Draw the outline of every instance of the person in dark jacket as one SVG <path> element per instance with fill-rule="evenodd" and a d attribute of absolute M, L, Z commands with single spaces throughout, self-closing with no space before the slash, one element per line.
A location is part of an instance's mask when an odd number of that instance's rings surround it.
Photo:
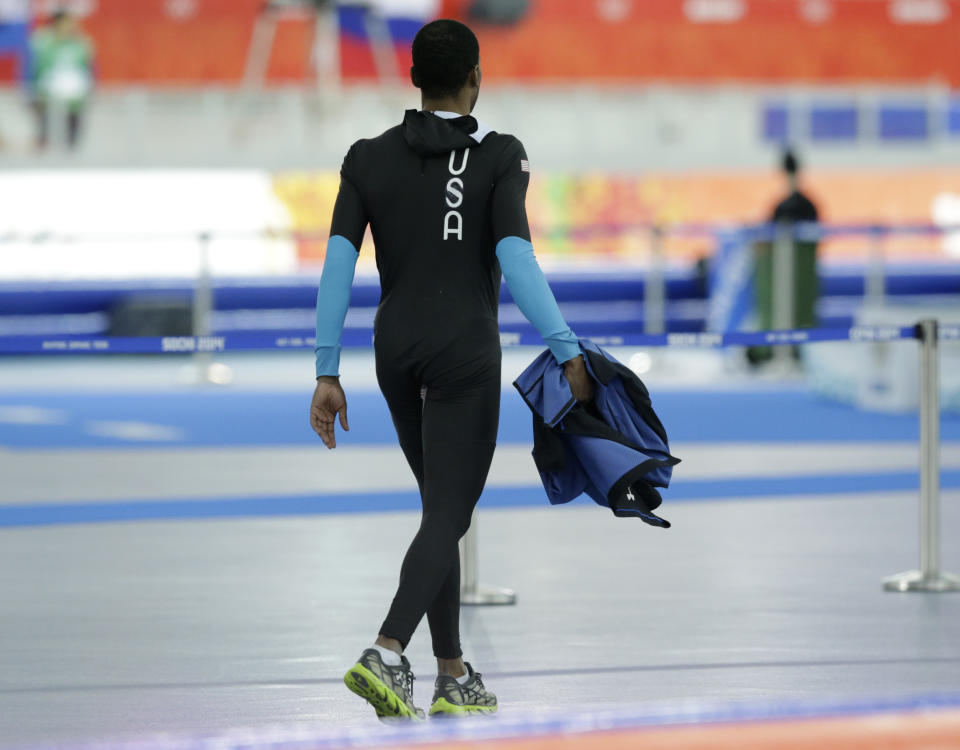
<path fill-rule="evenodd" d="M 310 410 L 311 425 L 329 448 L 335 448 L 334 419 L 347 431 L 346 399 L 338 379 L 340 342 L 357 255 L 368 223 L 372 232 L 382 291 L 374 326 L 377 379 L 391 413 L 401 447 L 419 485 L 423 509 L 421 524 L 403 560 L 398 588 L 375 642 L 345 675 L 346 686 L 369 702 L 380 717 L 421 718 L 413 699 L 413 674 L 403 651 L 425 614 L 439 668 L 430 714 L 488 713 L 497 710 L 497 700 L 462 656 L 459 635 L 459 538 L 466 532 L 489 471 L 498 429 L 501 357 L 497 314 L 501 271 L 518 306 L 543 336 L 577 399 L 588 401 L 593 393 L 577 339 L 563 319 L 533 254 L 524 202 L 531 168 L 520 140 L 497 132 L 470 116 L 479 95 L 481 77 L 478 40 L 465 25 L 442 19 L 422 27 L 413 43 L 412 83 L 422 90 L 422 109 L 406 111 L 403 122 L 375 138 L 355 142 L 345 157 L 317 301 L 316 387 Z"/>

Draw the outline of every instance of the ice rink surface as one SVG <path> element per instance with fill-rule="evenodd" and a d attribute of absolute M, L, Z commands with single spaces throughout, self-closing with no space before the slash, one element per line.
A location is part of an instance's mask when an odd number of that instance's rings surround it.
<path fill-rule="evenodd" d="M 377 730 L 372 711 L 342 685 L 342 674 L 374 636 L 395 588 L 399 562 L 417 524 L 417 501 L 363 355 L 348 357 L 344 369 L 353 429 L 334 453 L 323 450 L 305 423 L 310 389 L 309 356 L 233 359 L 235 386 L 220 391 L 177 385 L 184 362 L 158 359 L 105 361 L 7 360 L 0 370 L 0 746 L 17 746 L 277 725 Z M 517 606 L 463 609 L 464 651 L 501 699 L 501 722 L 545 710 L 574 712 L 690 701 L 778 701 L 960 692 L 960 595 L 894 594 L 881 590 L 881 577 L 917 566 L 917 425 L 913 416 L 866 414 L 812 397 L 801 382 L 723 375 L 708 360 L 656 366 L 647 381 L 681 463 L 661 510 L 675 525 L 666 531 L 614 516 L 589 501 L 549 508 L 529 456 L 529 418 L 517 397 L 505 390 L 499 450 L 479 519 L 480 581 L 517 589 Z M 943 415 L 943 568 L 960 573 L 960 419 Z M 407 650 L 418 676 L 416 702 L 428 705 L 435 671 L 424 629 Z M 505 381 L 524 355 L 505 361 Z"/>

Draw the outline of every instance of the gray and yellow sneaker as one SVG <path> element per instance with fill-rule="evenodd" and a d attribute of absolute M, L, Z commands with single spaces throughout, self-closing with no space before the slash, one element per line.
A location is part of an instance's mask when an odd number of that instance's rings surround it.
<path fill-rule="evenodd" d="M 433 701 L 429 711 L 431 717 L 478 714 L 490 714 L 497 711 L 497 696 L 486 690 L 479 673 L 475 672 L 469 663 L 465 663 L 470 678 L 462 686 L 455 678 L 445 675 L 437 676 Z"/>
<path fill-rule="evenodd" d="M 423 710 L 416 707 L 413 701 L 413 682 L 415 678 L 406 657 L 401 656 L 401 666 L 393 666 L 385 664 L 377 650 L 372 648 L 364 650 L 357 663 L 344 675 L 344 682 L 351 691 L 365 699 L 374 709 L 380 719 L 407 719 L 416 721 L 425 719 Z"/>

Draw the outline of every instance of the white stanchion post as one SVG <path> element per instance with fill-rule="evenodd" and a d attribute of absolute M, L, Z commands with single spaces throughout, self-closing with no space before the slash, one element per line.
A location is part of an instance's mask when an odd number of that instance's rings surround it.
<path fill-rule="evenodd" d="M 400 75 L 394 45 L 389 27 L 385 18 L 377 13 L 364 14 L 364 28 L 367 34 L 375 68 L 381 84 L 398 81 Z"/>
<path fill-rule="evenodd" d="M 884 306 L 886 288 L 885 277 L 884 238 L 883 231 L 879 228 L 874 228 L 871 232 L 871 239 L 865 283 L 865 304 L 872 309 L 878 309 Z"/>
<path fill-rule="evenodd" d="M 885 590 L 904 592 L 912 591 L 935 592 L 960 591 L 960 577 L 940 570 L 940 533 L 939 460 L 940 443 L 939 430 L 939 373 L 937 320 L 924 320 L 918 324 L 920 339 L 920 546 L 921 569 L 909 571 L 886 578 L 883 583 Z"/>
<path fill-rule="evenodd" d="M 650 266 L 648 270 L 644 287 L 644 333 L 652 335 L 665 333 L 665 277 L 663 243 L 663 229 L 655 225 L 650 228 Z"/>
<path fill-rule="evenodd" d="M 874 227 L 869 231 L 870 243 L 864 281 L 864 307 L 868 314 L 881 310 L 884 306 L 886 286 L 884 262 L 884 230 L 880 227 Z M 886 372 L 889 368 L 889 356 L 890 343 L 876 342 L 869 344 L 870 388 L 886 389 L 888 385 Z"/>
<path fill-rule="evenodd" d="M 331 2 L 326 9 L 322 8 L 316 11 L 314 26 L 315 30 L 312 54 L 314 58 L 317 86 L 321 96 L 330 102 L 339 95 L 341 87 L 340 42 L 340 33 L 337 7 Z"/>
<path fill-rule="evenodd" d="M 478 582 L 478 540 L 477 536 L 478 522 L 478 512 L 475 508 L 471 521 L 471 526 L 460 542 L 461 572 L 461 605 L 511 605 L 516 603 L 516 594 L 512 589 L 480 586 Z"/>
<path fill-rule="evenodd" d="M 205 232 L 198 235 L 198 268 L 194 296 L 192 313 L 193 327 L 193 335 L 198 337 L 210 335 L 209 319 L 212 308 L 212 295 L 210 265 L 209 256 L 210 234 Z"/>
<path fill-rule="evenodd" d="M 203 232 L 198 237 L 198 270 L 194 294 L 192 313 L 193 336 L 198 337 L 210 336 L 210 320 L 213 307 L 213 295 L 210 262 L 210 246 L 212 238 L 210 232 Z M 214 361 L 212 353 L 198 351 L 193 354 L 193 381 L 198 384 L 228 385 L 232 380 L 232 371 L 225 365 Z"/>

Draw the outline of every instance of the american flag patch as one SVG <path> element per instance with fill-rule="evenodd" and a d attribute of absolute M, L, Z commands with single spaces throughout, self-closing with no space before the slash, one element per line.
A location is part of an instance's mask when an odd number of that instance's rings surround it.
<path fill-rule="evenodd" d="M 527 160 L 520 160 L 520 165 L 521 171 L 528 172 L 529 174 L 530 170 L 529 161 Z"/>

